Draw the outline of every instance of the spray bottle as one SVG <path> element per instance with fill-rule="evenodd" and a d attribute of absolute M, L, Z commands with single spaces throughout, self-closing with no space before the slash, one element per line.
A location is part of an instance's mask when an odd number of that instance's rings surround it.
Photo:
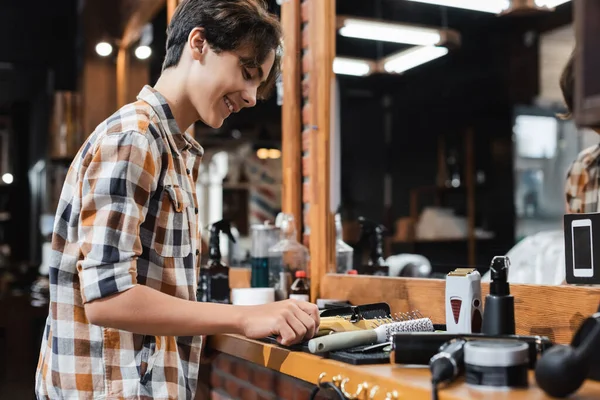
<path fill-rule="evenodd" d="M 197 300 L 203 302 L 209 302 L 230 304 L 229 267 L 221 261 L 220 240 L 220 233 L 223 232 L 227 234 L 230 240 L 235 243 L 235 239 L 231 232 L 231 225 L 229 221 L 224 220 L 213 223 L 210 230 L 209 251 L 209 260 L 206 266 L 200 269 L 200 279 L 197 292 Z"/>
<path fill-rule="evenodd" d="M 383 257 L 383 237 L 386 230 L 385 226 L 359 216 L 359 223 L 361 227 L 361 237 L 359 241 L 368 240 L 370 249 L 368 263 L 358 270 L 359 274 L 383 276 L 389 276 L 389 268 Z"/>

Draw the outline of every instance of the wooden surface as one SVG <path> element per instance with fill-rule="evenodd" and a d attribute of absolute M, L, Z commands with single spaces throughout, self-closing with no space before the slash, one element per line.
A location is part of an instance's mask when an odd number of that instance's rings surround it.
<path fill-rule="evenodd" d="M 301 133 L 302 129 L 301 112 L 302 103 L 301 70 L 301 25 L 300 0 L 290 0 L 281 4 L 281 19 L 284 41 L 284 51 L 282 63 L 282 76 L 284 89 L 282 111 L 282 155 L 283 179 L 282 208 L 283 212 L 293 215 L 298 228 L 302 227 L 302 200 L 301 195 L 302 181 L 302 142 Z M 297 230 L 297 240 L 302 243 L 302 228 Z"/>
<path fill-rule="evenodd" d="M 167 5 L 166 3 L 167 9 L 167 24 L 169 24 L 177 7 L 179 3 L 179 0 L 167 0 Z"/>
<path fill-rule="evenodd" d="M 595 313 L 600 303 L 600 288 L 564 286 L 524 285 L 512 284 L 511 292 L 515 297 L 516 334 L 539 335 L 547 336 L 556 343 L 569 343 L 574 333 L 579 327 L 583 319 Z M 445 323 L 445 280 L 431 279 L 399 278 L 356 276 L 329 274 L 322 278 L 321 298 L 349 300 L 353 304 L 364 304 L 380 302 L 388 302 L 393 312 L 404 312 L 416 309 L 432 319 L 434 323 Z M 489 292 L 489 283 L 482 283 L 482 299 L 485 303 L 485 297 Z"/>
<path fill-rule="evenodd" d="M 310 242 L 311 262 L 310 267 L 311 297 L 313 301 L 319 296 L 320 282 L 324 275 L 335 262 L 333 234 L 332 213 L 330 209 L 330 152 L 331 114 L 333 107 L 332 85 L 335 79 L 332 66 L 335 55 L 335 0 L 312 1 L 310 9 L 310 51 L 312 55 L 312 61 L 309 96 L 311 107 L 311 127 L 310 154 L 311 172 L 310 183 L 311 187 L 310 206 Z"/>
<path fill-rule="evenodd" d="M 128 94 L 129 90 L 128 89 L 129 73 L 130 69 L 129 66 L 130 60 L 129 49 L 125 47 L 121 47 L 118 49 L 117 62 L 117 86 L 116 90 L 117 94 L 117 107 L 119 108 L 127 104 Z"/>
<path fill-rule="evenodd" d="M 209 338 L 208 348 L 240 358 L 317 385 L 320 373 L 327 373 L 323 381 L 330 381 L 336 374 L 349 379 L 346 388 L 348 392 L 355 393 L 359 384 L 366 382 L 369 388 L 380 387 L 375 393 L 374 400 L 384 400 L 387 394 L 397 390 L 399 399 L 431 399 L 431 391 L 430 374 L 424 366 L 411 368 L 386 364 L 382 365 L 355 366 L 301 352 L 292 352 L 282 347 L 271 345 L 234 335 L 219 335 Z M 501 391 L 497 392 L 479 390 L 466 385 L 460 380 L 446 388 L 442 388 L 439 393 L 439 400 L 463 400 L 467 399 L 488 400 L 510 399 L 515 400 L 535 400 L 550 399 L 535 384 L 534 374 L 530 373 L 530 387 L 526 390 Z M 600 382 L 587 381 L 577 393 L 569 398 L 573 400 L 588 400 L 600 398 Z"/>

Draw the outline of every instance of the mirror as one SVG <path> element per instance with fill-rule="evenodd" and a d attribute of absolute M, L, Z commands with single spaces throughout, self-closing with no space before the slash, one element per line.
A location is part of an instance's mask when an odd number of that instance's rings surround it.
<path fill-rule="evenodd" d="M 476 267 L 483 276 L 495 255 L 513 255 L 513 268 L 532 269 L 531 262 L 519 262 L 523 255 L 515 249 L 524 237 L 559 229 L 564 211 L 564 187 L 567 168 L 581 150 L 598 139 L 586 131 L 578 131 L 572 121 L 563 121 L 556 116 L 565 111 L 559 85 L 560 72 L 573 49 L 572 6 L 569 2 L 551 10 L 513 8 L 502 14 L 407 2 L 380 1 L 366 2 L 349 0 L 337 3 L 336 56 L 333 66 L 336 76 L 338 108 L 331 116 L 339 125 L 339 134 L 331 138 L 332 154 L 339 156 L 340 173 L 338 190 L 339 202 L 331 205 L 340 211 L 343 222 L 343 240 L 355 249 L 354 265 L 365 263 L 371 253 L 369 243 L 360 240 L 359 216 L 380 222 L 388 230 L 382 247 L 392 275 L 422 276 L 441 277 L 458 267 Z M 407 34 L 410 24 L 428 28 L 438 39 L 428 45 L 425 38 Z M 369 29 L 360 26 L 361 19 L 383 21 L 392 25 L 370 25 Z M 523 283 L 537 283 L 532 273 L 524 273 Z M 395 35 L 378 35 L 378 30 L 386 31 Z M 560 248 L 560 239 L 553 242 L 553 248 Z M 415 268 L 414 263 L 431 268 Z"/>

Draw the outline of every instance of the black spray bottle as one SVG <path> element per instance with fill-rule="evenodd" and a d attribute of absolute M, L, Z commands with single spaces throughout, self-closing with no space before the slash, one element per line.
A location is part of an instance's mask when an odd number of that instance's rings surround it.
<path fill-rule="evenodd" d="M 491 279 L 489 293 L 485 300 L 484 312 L 482 328 L 482 333 L 489 335 L 515 335 L 515 330 L 514 298 L 510 293 L 510 287 L 508 281 L 508 272 L 510 265 L 510 261 L 508 257 L 504 256 L 497 256 L 492 259 L 490 271 Z"/>
<path fill-rule="evenodd" d="M 231 232 L 231 226 L 228 220 L 222 220 L 212 224 L 210 231 L 209 252 L 209 259 L 207 265 L 200 268 L 200 277 L 197 292 L 197 300 L 201 302 L 209 302 L 230 304 L 229 272 L 229 267 L 221 261 L 220 242 L 220 233 L 222 232 L 227 234 L 235 244 L 235 240 Z"/>
<path fill-rule="evenodd" d="M 370 250 L 367 264 L 357 268 L 359 274 L 383 276 L 389 276 L 389 267 L 383 257 L 383 238 L 386 228 L 382 225 L 359 216 L 359 223 L 361 227 L 361 237 L 360 241 L 368 240 Z"/>

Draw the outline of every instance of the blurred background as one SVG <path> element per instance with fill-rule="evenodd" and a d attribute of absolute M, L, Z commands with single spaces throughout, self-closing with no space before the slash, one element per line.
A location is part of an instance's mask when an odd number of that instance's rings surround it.
<path fill-rule="evenodd" d="M 386 226 L 385 257 L 415 253 L 427 258 L 434 274 L 444 274 L 457 267 L 474 266 L 484 274 L 493 255 L 505 254 L 524 238 L 540 232 L 562 229 L 565 172 L 580 150 L 598 142 L 597 136 L 555 116 L 565 111 L 558 84 L 560 73 L 574 46 L 571 1 L 481 1 L 338 0 L 336 8 L 340 24 L 336 37 L 337 57 L 332 67 L 338 80 L 332 197 L 341 218 L 343 240 L 354 248 L 355 263 L 368 256 L 356 222 L 362 216 Z M 159 0 L 2 0 L 0 10 L 0 399 L 32 399 L 34 371 L 47 309 L 44 280 L 56 206 L 65 175 L 80 146 L 97 125 L 123 105 L 134 100 L 143 85 L 157 82 L 165 50 L 165 34 L 171 1 Z M 251 224 L 274 219 L 281 209 L 281 89 L 262 105 L 233 116 L 217 131 L 198 122 L 191 131 L 206 150 L 198 188 L 203 227 L 225 217 L 234 223 L 238 244 L 234 247 L 223 240 L 224 253 L 232 267 L 248 267 Z M 401 38 L 396 29 L 418 26 L 440 37 L 444 50 L 423 54 L 417 28 Z M 360 26 L 366 20 L 386 21 L 386 27 Z M 371 63 L 384 60 L 385 71 L 372 72 Z M 280 1 L 270 0 L 270 11 L 280 15 Z M 307 225 L 297 220 L 297 229 L 307 232 Z"/>

